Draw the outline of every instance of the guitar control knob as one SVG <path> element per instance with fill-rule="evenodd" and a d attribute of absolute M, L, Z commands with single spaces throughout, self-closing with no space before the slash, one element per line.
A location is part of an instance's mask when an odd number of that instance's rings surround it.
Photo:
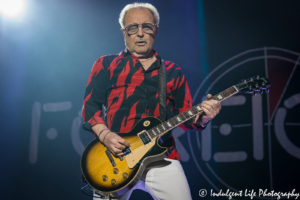
<path fill-rule="evenodd" d="M 114 168 L 113 171 L 114 174 L 118 174 L 119 172 L 120 171 L 116 168 Z"/>
<path fill-rule="evenodd" d="M 114 179 L 112 179 L 111 182 L 112 186 L 113 186 L 117 185 L 117 181 Z"/>
<path fill-rule="evenodd" d="M 102 179 L 104 182 L 108 180 L 108 178 L 105 174 L 104 176 L 103 174 Z"/>
<path fill-rule="evenodd" d="M 122 173 L 124 174 L 122 175 L 124 179 L 128 178 L 128 174 L 125 172 L 126 173 Z"/>

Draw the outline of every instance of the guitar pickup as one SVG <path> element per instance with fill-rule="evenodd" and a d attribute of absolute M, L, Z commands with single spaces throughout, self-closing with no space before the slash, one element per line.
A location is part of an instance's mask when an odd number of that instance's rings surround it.
<path fill-rule="evenodd" d="M 114 168 L 116 165 L 116 164 L 111 154 L 107 149 L 105 152 L 111 163 Z"/>

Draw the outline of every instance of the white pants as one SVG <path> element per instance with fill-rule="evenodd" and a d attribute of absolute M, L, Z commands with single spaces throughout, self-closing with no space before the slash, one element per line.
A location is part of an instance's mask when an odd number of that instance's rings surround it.
<path fill-rule="evenodd" d="M 148 193 L 152 196 L 154 200 L 192 200 L 189 187 L 185 174 L 179 161 L 165 158 L 167 159 L 149 164 L 146 168 L 142 177 L 138 182 L 131 190 L 124 194 L 116 198 L 117 197 L 111 198 L 118 200 L 127 200 L 130 198 L 132 191 L 136 189 L 140 189 Z M 93 200 L 99 200 L 99 198 L 93 198 Z M 99 196 L 98 195 L 94 193 L 95 196 Z"/>

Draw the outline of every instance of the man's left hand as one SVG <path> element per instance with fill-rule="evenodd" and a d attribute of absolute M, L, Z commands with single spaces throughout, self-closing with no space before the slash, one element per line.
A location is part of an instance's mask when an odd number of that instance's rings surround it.
<path fill-rule="evenodd" d="M 197 122 L 202 122 L 200 123 L 204 125 L 206 124 L 211 120 L 219 113 L 221 109 L 221 105 L 220 105 L 219 101 L 211 99 L 212 97 L 212 95 L 210 94 L 207 95 L 207 100 L 206 100 L 201 103 L 201 107 L 204 112 L 200 115 L 201 117 L 199 118 L 199 115 L 196 117 L 195 122 L 197 125 Z"/>

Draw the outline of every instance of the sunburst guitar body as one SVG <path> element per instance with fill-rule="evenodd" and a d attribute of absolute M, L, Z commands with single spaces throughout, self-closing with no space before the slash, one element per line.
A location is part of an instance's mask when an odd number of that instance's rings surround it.
<path fill-rule="evenodd" d="M 126 148 L 124 151 L 124 156 L 120 157 L 116 157 L 111 154 L 104 145 L 100 143 L 99 139 L 95 139 L 87 145 L 83 153 L 81 159 L 81 167 L 83 175 L 90 186 L 99 192 L 104 195 L 117 196 L 121 195 L 133 187 L 140 178 L 145 168 L 148 163 L 160 160 L 166 157 L 167 148 L 161 147 L 158 143 L 159 136 L 152 138 L 147 131 L 162 123 L 158 118 L 148 117 L 140 120 L 129 133 L 116 133 L 130 143 L 130 148 Z"/>

